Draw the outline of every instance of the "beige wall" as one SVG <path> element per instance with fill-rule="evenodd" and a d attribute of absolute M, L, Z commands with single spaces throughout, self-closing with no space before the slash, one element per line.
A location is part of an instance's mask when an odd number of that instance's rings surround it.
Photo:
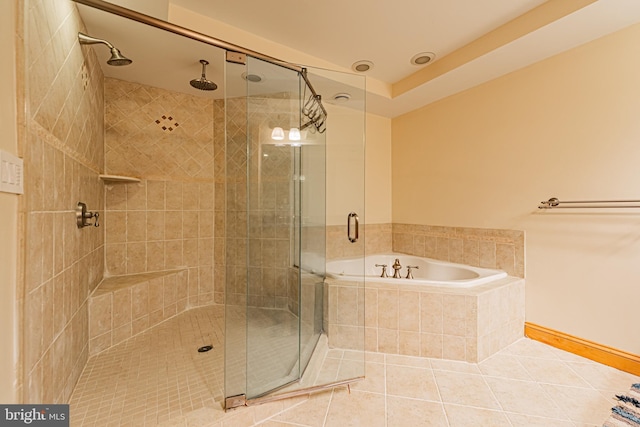
<path fill-rule="evenodd" d="M 366 114 L 365 175 L 365 208 L 367 224 L 377 224 L 390 223 L 392 218 L 391 151 L 391 119 L 373 114 Z"/>
<path fill-rule="evenodd" d="M 0 327 L 3 331 L 0 343 L 0 402 L 7 403 L 17 403 L 17 353 L 18 343 L 17 326 L 18 328 L 16 297 L 17 232 L 18 222 L 18 196 L 0 192 L 0 240 L 4 243 L 0 248 L 0 287 L 3 297 L 0 301 Z M 15 62 L 16 8 L 14 0 L 5 3 L 3 12 L 0 17 L 0 47 L 8 59 L 0 64 L 0 91 L 3 95 L 0 99 L 0 126 L 3 130 L 3 135 L 0 139 L 0 149 L 17 155 L 16 96 Z"/>
<path fill-rule="evenodd" d="M 330 118 L 326 141 L 327 145 L 327 225 L 346 225 L 346 216 L 352 209 L 361 215 L 364 207 L 364 216 L 367 224 L 391 223 L 391 119 L 371 114 L 364 115 L 360 111 L 328 104 L 327 107 Z M 363 150 L 362 132 L 364 119 L 366 144 Z M 364 187 L 364 193 L 358 191 Z"/>
<path fill-rule="evenodd" d="M 543 212 L 536 208 L 539 202 L 553 196 L 563 199 L 639 199 L 640 191 L 638 185 L 640 150 L 640 80 L 637 73 L 640 61 L 636 53 L 640 38 L 639 24 L 402 116 L 393 120 L 393 222 L 468 227 L 520 229 L 526 231 L 526 308 L 528 321 L 640 355 L 640 340 L 634 326 L 640 294 L 638 279 L 640 275 L 640 219 L 637 210 L 562 210 Z"/>

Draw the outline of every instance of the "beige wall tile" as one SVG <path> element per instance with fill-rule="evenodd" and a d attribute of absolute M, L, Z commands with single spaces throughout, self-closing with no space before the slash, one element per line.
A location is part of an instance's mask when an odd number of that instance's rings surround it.
<path fill-rule="evenodd" d="M 142 317 L 147 316 L 149 312 L 149 282 L 142 282 L 132 287 L 131 291 L 132 293 L 132 319 L 138 319 Z"/>
<path fill-rule="evenodd" d="M 142 211 L 128 211 L 126 217 L 126 236 L 127 242 L 139 242 L 146 241 L 147 219 L 146 212 Z"/>
<path fill-rule="evenodd" d="M 443 303 L 442 294 L 420 292 L 420 333 L 426 333 L 443 334 Z"/>
<path fill-rule="evenodd" d="M 443 358 L 447 359 L 456 360 L 466 360 L 466 341 L 464 337 L 455 336 L 449 335 L 443 335 Z"/>
<path fill-rule="evenodd" d="M 496 267 L 505 271 L 511 275 L 516 275 L 515 260 L 515 249 L 513 245 L 509 244 L 496 244 Z"/>
<path fill-rule="evenodd" d="M 385 353 L 394 354 L 398 354 L 398 345 L 399 335 L 397 329 L 390 329 L 378 328 L 378 351 Z"/>
<path fill-rule="evenodd" d="M 165 181 L 147 181 L 147 208 L 150 210 L 154 210 L 165 211 Z"/>
<path fill-rule="evenodd" d="M 97 337 L 112 329 L 112 294 L 108 294 L 99 297 L 95 297 L 90 300 L 90 316 L 89 333 L 91 338 Z"/>
<path fill-rule="evenodd" d="M 399 293 L 399 330 L 405 331 L 420 332 L 420 293 L 417 292 L 401 290 Z"/>
<path fill-rule="evenodd" d="M 398 293 L 397 290 L 378 289 L 378 327 L 398 331 L 399 306 Z"/>
<path fill-rule="evenodd" d="M 118 328 L 126 324 L 130 324 L 132 320 L 132 292 L 131 287 L 113 292 L 113 316 L 112 327 L 114 331 Z"/>
<path fill-rule="evenodd" d="M 419 332 L 413 332 L 399 331 L 398 340 L 398 354 L 406 355 L 411 356 L 420 356 L 421 344 L 421 338 Z"/>

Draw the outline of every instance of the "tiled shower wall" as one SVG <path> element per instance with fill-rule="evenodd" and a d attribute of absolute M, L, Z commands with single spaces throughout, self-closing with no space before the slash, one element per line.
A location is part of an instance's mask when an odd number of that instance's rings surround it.
<path fill-rule="evenodd" d="M 246 301 L 250 306 L 270 308 L 288 308 L 297 313 L 297 293 L 291 293 L 288 287 L 291 244 L 291 218 L 293 210 L 291 205 L 293 148 L 263 144 L 265 136 L 264 130 L 271 122 L 281 118 L 282 111 L 291 111 L 291 100 L 285 96 L 270 98 L 227 99 L 227 148 L 225 169 L 226 173 L 226 278 L 229 283 L 228 303 L 241 306 Z M 249 121 L 250 150 L 247 158 L 247 141 L 246 124 L 247 116 Z M 217 211 L 216 224 L 223 223 L 222 211 Z M 215 184 L 224 185 L 223 175 Z M 249 196 L 247 201 L 247 187 L 249 187 Z M 247 247 L 249 248 L 247 269 Z"/>
<path fill-rule="evenodd" d="M 213 100 L 110 78 L 105 78 L 105 164 L 106 173 L 141 178 L 139 183 L 108 182 L 106 186 L 106 264 L 105 275 L 112 276 L 161 271 L 182 268 L 188 269 L 189 289 L 188 296 L 190 306 L 223 303 L 224 288 L 214 288 L 214 113 Z"/>
<path fill-rule="evenodd" d="M 90 210 L 103 211 L 103 186 L 97 177 L 103 167 L 103 74 L 91 48 L 80 48 L 76 34 L 84 28 L 74 2 L 64 0 L 26 0 L 17 4 L 19 8 L 24 7 L 24 34 L 19 34 L 17 71 L 20 101 L 24 100 L 26 115 L 22 120 L 24 126 L 20 136 L 20 148 L 25 161 L 25 194 L 21 202 L 26 234 L 22 242 L 25 246 L 22 337 L 23 341 L 23 401 L 34 403 L 66 403 L 88 359 L 88 335 L 87 304 L 88 296 L 102 278 L 104 247 L 102 228 L 76 228 L 74 208 L 79 200 L 85 202 Z"/>

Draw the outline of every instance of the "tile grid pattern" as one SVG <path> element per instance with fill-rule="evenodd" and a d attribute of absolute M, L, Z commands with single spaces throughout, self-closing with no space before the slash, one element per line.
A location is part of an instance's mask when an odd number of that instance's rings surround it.
<path fill-rule="evenodd" d="M 381 353 L 331 349 L 326 354 L 315 383 L 326 383 L 337 379 L 361 376 L 363 356 L 366 361 L 366 379 L 351 386 L 350 393 L 346 388 L 225 412 L 219 406 L 223 396 L 223 307 L 198 307 L 169 320 L 155 328 L 91 359 L 71 399 L 72 425 L 136 425 L 238 427 L 258 425 L 266 427 L 363 425 L 391 427 L 418 426 L 503 426 L 507 427 L 568 426 L 580 427 L 600 425 L 608 416 L 615 394 L 625 390 L 640 378 L 525 338 L 521 339 L 479 364 Z M 215 349 L 208 353 L 196 353 L 195 348 L 212 343 Z"/>
<path fill-rule="evenodd" d="M 393 223 L 393 251 L 478 267 L 497 269 L 505 271 L 512 276 L 524 278 L 525 274 L 524 257 L 524 232 L 517 230 L 489 229 L 452 227 Z"/>
<path fill-rule="evenodd" d="M 189 305 L 194 306 L 223 302 L 222 289 L 215 296 L 213 275 L 214 253 L 214 106 L 211 100 L 111 78 L 105 80 L 105 167 L 109 174 L 143 177 L 141 183 L 108 185 L 106 189 L 106 276 L 160 271 L 186 267 L 189 271 Z M 180 124 L 169 133 L 163 131 L 156 122 L 164 117 Z"/>
<path fill-rule="evenodd" d="M 350 426 L 365 425 L 369 427 L 439 426 L 546 427 L 573 427 L 600 426 L 607 418 L 614 403 L 613 396 L 626 389 L 640 378 L 528 339 L 523 338 L 480 364 L 373 353 L 366 353 L 366 380 L 352 386 L 350 393 L 345 388 L 337 388 L 331 392 L 312 395 L 308 400 L 258 425 L 263 427 L 320 426 Z M 335 351 L 329 353 L 326 363 L 332 358 L 344 363 L 348 360 L 350 351 Z M 202 426 L 218 426 L 214 422 Z"/>
<path fill-rule="evenodd" d="M 366 350 L 386 353 L 477 362 L 485 359 L 523 336 L 525 303 L 524 296 L 524 279 L 507 278 L 500 281 L 472 289 L 452 289 L 413 285 L 408 286 L 367 282 L 366 290 L 359 283 L 329 279 L 325 285 L 328 290 L 328 332 L 330 345 L 340 348 L 357 348 L 361 342 L 356 338 L 362 334 L 362 320 L 357 314 L 363 311 L 364 317 Z"/>
<path fill-rule="evenodd" d="M 19 4 L 25 24 L 17 24 L 24 46 L 18 46 L 17 74 L 19 111 L 27 113 L 19 120 L 25 127 L 20 129 L 20 149 L 25 161 L 25 194 L 21 208 L 21 228 L 25 231 L 23 268 L 25 272 L 24 289 L 20 290 L 25 320 L 22 331 L 24 356 L 21 402 L 66 403 L 88 357 L 88 326 L 87 299 L 102 277 L 104 254 L 104 237 L 101 229 L 89 228 L 80 231 L 75 225 L 74 209 L 78 201 L 86 202 L 90 210 L 104 211 L 104 189 L 98 178 L 104 162 L 103 137 L 103 75 L 96 56 L 91 48 L 80 47 L 77 40 L 77 31 L 84 31 L 84 26 L 74 3 L 70 1 L 29 0 Z"/>
<path fill-rule="evenodd" d="M 161 322 L 185 311 L 188 305 L 188 284 L 187 269 L 176 270 L 136 275 L 112 277 L 104 280 L 90 297 L 89 302 L 89 354 L 93 355 L 98 353 L 146 330 L 153 327 Z"/>
<path fill-rule="evenodd" d="M 364 229 L 364 239 L 354 245 L 345 240 L 346 226 L 333 225 L 326 228 L 328 259 L 347 258 L 362 255 L 363 249 L 370 254 L 395 252 L 480 267 L 504 270 L 511 276 L 524 278 L 524 232 L 516 230 L 452 227 L 394 223 L 390 224 L 365 224 Z"/>

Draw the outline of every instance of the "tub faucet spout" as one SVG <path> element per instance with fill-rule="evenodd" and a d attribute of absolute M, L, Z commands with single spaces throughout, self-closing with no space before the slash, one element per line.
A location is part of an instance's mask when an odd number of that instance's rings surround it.
<path fill-rule="evenodd" d="M 400 262 L 399 263 L 399 259 L 396 258 L 392 267 L 394 269 L 393 278 L 401 278 L 400 269 L 402 268 Z"/>

